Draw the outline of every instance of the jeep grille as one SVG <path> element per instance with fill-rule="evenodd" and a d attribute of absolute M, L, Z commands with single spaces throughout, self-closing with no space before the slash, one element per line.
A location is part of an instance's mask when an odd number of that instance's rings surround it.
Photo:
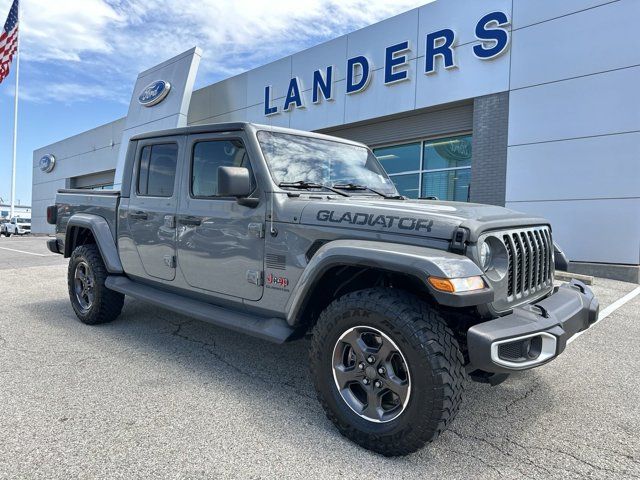
<path fill-rule="evenodd" d="M 504 232 L 502 239 L 506 247 L 508 260 L 508 279 L 507 290 L 508 302 L 531 296 L 551 286 L 553 281 L 553 244 L 550 232 L 548 227 L 537 227 Z"/>

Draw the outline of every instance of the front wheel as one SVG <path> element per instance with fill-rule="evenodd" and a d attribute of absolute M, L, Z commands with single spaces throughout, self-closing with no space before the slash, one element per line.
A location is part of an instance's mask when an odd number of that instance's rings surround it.
<path fill-rule="evenodd" d="M 72 253 L 68 268 L 68 287 L 71 304 L 77 317 L 84 323 L 91 325 L 109 322 L 115 319 L 121 312 L 124 301 L 124 295 L 106 288 L 104 284 L 108 274 L 100 253 L 95 244 L 79 245 Z"/>
<path fill-rule="evenodd" d="M 455 417 L 461 404 L 466 377 L 462 354 L 453 334 L 437 311 L 413 296 L 397 290 L 375 288 L 350 293 L 333 302 L 321 315 L 315 328 L 310 353 L 311 369 L 318 397 L 328 417 L 343 435 L 367 449 L 389 456 L 405 455 L 414 452 L 437 437 Z"/>

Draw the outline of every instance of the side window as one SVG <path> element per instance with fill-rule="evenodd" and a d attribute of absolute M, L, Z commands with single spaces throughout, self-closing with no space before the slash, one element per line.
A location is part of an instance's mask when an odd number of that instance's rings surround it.
<path fill-rule="evenodd" d="M 142 150 L 139 164 L 137 189 L 138 195 L 146 196 L 170 197 L 173 195 L 178 152 L 178 148 L 177 144 L 156 144 L 158 145 L 145 146 Z"/>
<path fill-rule="evenodd" d="M 217 140 L 215 141 L 204 141 L 194 144 L 191 171 L 191 192 L 194 197 L 217 197 L 218 168 L 222 166 L 246 167 L 251 171 L 252 187 L 255 188 L 255 182 L 246 150 L 243 144 L 240 140 Z"/>

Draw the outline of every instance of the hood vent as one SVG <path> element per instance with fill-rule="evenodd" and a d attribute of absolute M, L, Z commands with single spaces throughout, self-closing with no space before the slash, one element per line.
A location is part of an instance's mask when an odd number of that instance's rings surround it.
<path fill-rule="evenodd" d="M 312 243 L 312 244 L 306 253 L 306 257 L 307 261 L 310 261 L 320 248 L 327 243 L 328 243 L 328 240 L 317 240 Z"/>

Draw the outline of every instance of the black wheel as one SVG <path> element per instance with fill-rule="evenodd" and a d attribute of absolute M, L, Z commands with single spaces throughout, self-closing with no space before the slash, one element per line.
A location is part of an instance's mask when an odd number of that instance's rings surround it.
<path fill-rule="evenodd" d="M 91 325 L 109 322 L 115 319 L 121 312 L 124 301 L 124 295 L 106 288 L 104 284 L 105 280 L 108 275 L 103 261 L 97 246 L 93 244 L 78 246 L 73 252 L 70 259 L 68 269 L 68 284 L 69 294 L 72 306 L 77 316 L 83 323 Z"/>
<path fill-rule="evenodd" d="M 436 438 L 454 418 L 461 404 L 466 378 L 462 354 L 454 336 L 439 313 L 415 297 L 402 291 L 375 288 L 350 293 L 333 302 L 321 315 L 314 330 L 310 353 L 311 370 L 319 400 L 329 418 L 345 436 L 367 449 L 389 456 L 405 455 L 414 452 Z"/>

